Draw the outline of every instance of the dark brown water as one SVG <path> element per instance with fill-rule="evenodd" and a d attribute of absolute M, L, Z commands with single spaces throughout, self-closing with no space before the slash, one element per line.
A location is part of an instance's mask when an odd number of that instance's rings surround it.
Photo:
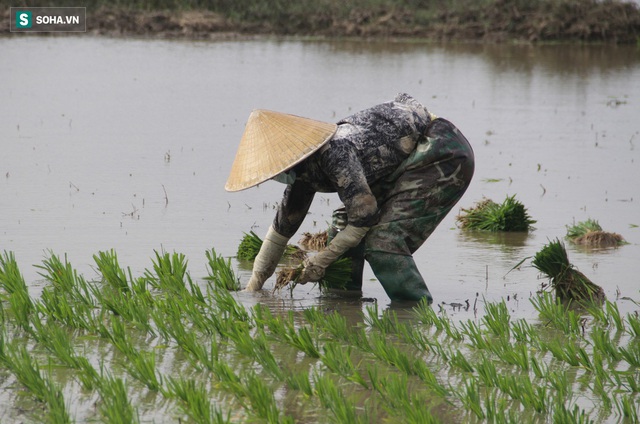
<path fill-rule="evenodd" d="M 273 181 L 240 193 L 226 193 L 223 188 L 246 119 L 253 108 L 266 108 L 331 121 L 408 91 L 437 114 L 455 122 L 475 147 L 476 177 L 458 207 L 470 207 L 484 196 L 499 202 L 514 193 L 538 222 L 532 234 L 509 236 L 467 234 L 456 228 L 453 212 L 415 256 L 437 303 L 473 303 L 506 298 L 515 316 L 534 316 L 527 298 L 538 289 L 541 281 L 528 260 L 517 270 L 507 273 L 519 261 L 534 254 L 551 239 L 564 237 L 568 223 L 596 218 L 605 230 L 621 233 L 630 244 L 617 249 L 594 252 L 568 246 L 570 261 L 604 289 L 609 299 L 625 296 L 640 301 L 640 184 L 640 50 L 633 46 L 441 46 L 417 43 L 315 42 L 288 41 L 174 42 L 92 38 L 15 37 L 1 39 L 0 90 L 0 249 L 14 252 L 27 281 L 37 295 L 43 283 L 32 265 L 40 263 L 50 250 L 67 258 L 87 278 L 94 277 L 92 254 L 114 248 L 122 265 L 139 275 L 150 266 L 154 249 L 186 253 L 194 278 L 206 275 L 204 251 L 213 247 L 224 256 L 233 256 L 243 233 L 252 229 L 264 236 L 284 187 Z M 293 294 L 270 295 L 271 279 L 264 293 L 237 295 L 248 306 L 258 301 L 293 309 L 318 304 L 351 312 L 363 305 L 322 298 L 312 286 L 299 287 Z M 301 232 L 324 230 L 339 202 L 336 195 L 318 195 Z M 389 300 L 366 267 L 365 296 L 387 306 Z M 619 300 L 622 312 L 638 309 L 630 300 Z M 453 315 L 471 316 L 472 312 L 444 305 Z M 251 271 L 238 267 L 244 283 Z"/>

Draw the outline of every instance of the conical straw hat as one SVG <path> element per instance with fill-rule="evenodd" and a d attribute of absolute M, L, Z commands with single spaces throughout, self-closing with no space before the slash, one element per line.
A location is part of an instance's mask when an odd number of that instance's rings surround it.
<path fill-rule="evenodd" d="M 225 187 L 227 191 L 238 191 L 246 189 L 261 183 L 292 167 L 312 154 L 329 141 L 337 129 L 337 125 L 283 113 L 259 109 L 253 111 L 250 115 Z"/>

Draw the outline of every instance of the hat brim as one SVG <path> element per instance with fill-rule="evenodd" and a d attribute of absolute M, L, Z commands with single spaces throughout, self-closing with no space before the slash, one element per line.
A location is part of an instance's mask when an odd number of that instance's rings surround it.
<path fill-rule="evenodd" d="M 313 154 L 331 139 L 337 129 L 337 125 L 289 114 L 260 109 L 252 111 L 248 120 L 225 187 L 227 191 L 233 192 L 247 189 L 266 181 L 293 167 Z"/>

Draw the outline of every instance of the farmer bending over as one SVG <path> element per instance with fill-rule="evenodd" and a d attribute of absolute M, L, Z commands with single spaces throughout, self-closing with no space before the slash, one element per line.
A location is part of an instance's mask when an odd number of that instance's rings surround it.
<path fill-rule="evenodd" d="M 263 110 L 254 110 L 250 116 L 225 188 L 229 191 L 239 191 L 271 179 L 287 184 L 274 220 L 267 233 L 254 265 L 246 291 L 258 291 L 274 272 L 289 240 L 298 230 L 308 211 L 316 192 L 336 192 L 344 205 L 345 225 L 328 244 L 327 248 L 307 260 L 297 283 L 320 281 L 329 265 L 346 253 L 353 261 L 352 281 L 345 287 L 349 292 L 362 293 L 362 268 L 365 258 L 391 300 L 433 300 L 412 256 L 466 191 L 474 171 L 474 154 L 467 140 L 451 122 L 433 115 L 424 106 L 407 94 L 399 94 L 393 101 L 380 104 L 354 114 L 334 124 Z"/>

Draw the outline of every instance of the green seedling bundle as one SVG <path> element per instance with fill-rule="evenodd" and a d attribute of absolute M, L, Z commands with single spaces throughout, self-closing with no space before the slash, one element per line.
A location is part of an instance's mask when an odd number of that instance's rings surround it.
<path fill-rule="evenodd" d="M 462 208 L 460 213 L 456 218 L 458 224 L 460 228 L 470 230 L 476 230 L 496 232 L 526 232 L 531 230 L 533 225 L 536 221 L 532 219 L 524 205 L 512 195 L 506 197 L 503 203 L 499 204 L 490 199 L 484 199 L 476 203 L 473 207 L 466 209 Z"/>
<path fill-rule="evenodd" d="M 550 242 L 537 252 L 532 261 L 533 266 L 549 278 L 552 287 L 555 291 L 559 299 L 566 302 L 574 301 L 583 303 L 587 302 L 602 303 L 605 298 L 604 290 L 586 277 L 583 273 L 579 271 L 570 263 L 564 244 L 558 240 Z"/>
<path fill-rule="evenodd" d="M 0 287 L 2 315 L 0 326 L 0 370 L 9 382 L 2 387 L 3 395 L 14 402 L 20 397 L 20 407 L 6 404 L 7 418 L 22 413 L 23 422 L 118 422 L 183 421 L 203 423 L 248 422 L 370 422 L 375 419 L 390 422 L 637 422 L 640 385 L 640 320 L 633 314 L 621 315 L 614 302 L 569 312 L 568 306 L 545 291 L 533 297 L 540 320 L 513 320 L 505 303 L 486 303 L 480 318 L 457 322 L 423 302 L 412 309 L 412 317 L 400 319 L 393 311 L 368 306 L 357 323 L 349 323 L 342 314 L 311 307 L 301 312 L 275 313 L 262 304 L 248 309 L 217 281 L 191 279 L 183 255 L 158 253 L 141 277 L 133 277 L 130 270 L 121 269 L 114 252 L 99 253 L 99 279 L 90 281 L 76 273 L 67 261 L 48 257 L 43 274 L 49 299 L 65 299 L 64 311 L 28 295 L 14 257 L 6 252 L 0 262 Z M 28 397 L 33 398 L 33 406 L 21 412 Z M 130 313 L 134 305 L 146 312 Z M 19 292 L 21 301 L 12 301 Z"/>
<path fill-rule="evenodd" d="M 351 279 L 351 258 L 341 258 L 328 266 L 325 270 L 325 275 L 317 283 L 321 289 L 331 288 L 338 289 L 344 289 Z M 286 287 L 292 290 L 296 287 L 298 279 L 304 268 L 304 264 L 294 267 L 286 267 L 278 271 L 276 283 L 274 287 L 274 292 Z"/>
<path fill-rule="evenodd" d="M 598 222 L 593 219 L 589 219 L 567 226 L 567 231 L 566 238 L 573 243 L 590 247 L 616 247 L 625 243 L 624 238 L 619 234 L 604 231 Z"/>
<path fill-rule="evenodd" d="M 237 254 L 236 256 L 239 260 L 254 261 L 259 252 L 262 245 L 263 241 L 255 232 L 251 231 L 249 233 L 245 233 L 238 247 Z M 297 246 L 291 244 L 286 246 L 284 256 L 285 256 L 294 260 L 303 260 L 306 256 L 305 252 Z"/>

